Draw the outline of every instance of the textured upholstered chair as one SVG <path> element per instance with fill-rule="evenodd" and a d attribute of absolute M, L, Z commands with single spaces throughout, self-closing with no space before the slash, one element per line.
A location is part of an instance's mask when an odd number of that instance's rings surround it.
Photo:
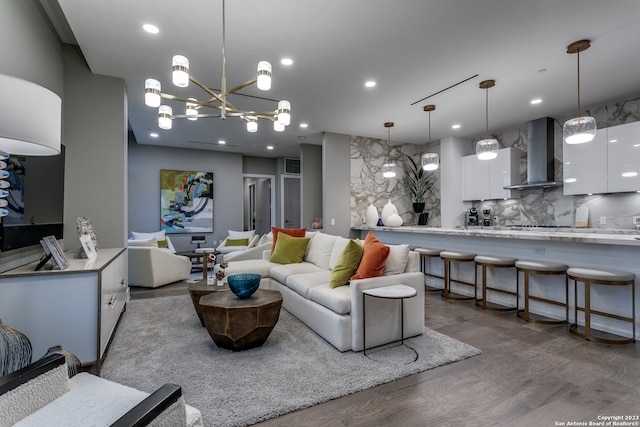
<path fill-rule="evenodd" d="M 150 395 L 144 392 L 86 373 L 81 373 L 69 379 L 64 356 L 59 354 L 53 354 L 10 374 L 0 378 L 0 426 L 35 427 L 47 425 L 74 427 L 87 425 L 87 420 L 91 420 L 91 425 L 100 425 L 118 427 L 146 425 L 151 424 L 161 426 L 185 426 L 194 427 L 203 425 L 201 413 L 196 409 L 185 404 L 181 394 L 181 388 L 174 384 L 166 384 Z"/>
<path fill-rule="evenodd" d="M 228 235 L 215 250 L 222 254 L 228 254 L 232 252 L 241 251 L 251 248 L 257 244 L 261 236 L 255 234 L 255 230 L 245 231 L 238 231 L 228 230 Z"/>
<path fill-rule="evenodd" d="M 128 280 L 130 286 L 137 286 L 153 288 L 189 278 L 192 266 L 191 261 L 186 257 L 176 255 L 164 249 L 158 248 L 154 243 L 152 238 L 146 241 L 140 241 L 134 246 L 132 241 L 129 241 L 128 252 Z M 149 242 L 145 245 L 139 242 Z"/>

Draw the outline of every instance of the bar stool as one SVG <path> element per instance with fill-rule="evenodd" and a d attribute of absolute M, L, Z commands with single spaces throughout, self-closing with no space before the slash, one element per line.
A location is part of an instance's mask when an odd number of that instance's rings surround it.
<path fill-rule="evenodd" d="M 444 288 L 441 292 L 442 297 L 448 300 L 455 301 L 465 301 L 474 300 L 476 293 L 475 291 L 477 279 L 477 271 L 474 267 L 474 281 L 473 283 L 451 278 L 451 263 L 473 262 L 476 254 L 463 252 L 451 251 L 441 251 L 440 256 L 444 263 Z M 474 289 L 474 296 L 469 296 L 463 295 L 451 292 L 451 282 L 468 286 L 472 286 Z"/>
<path fill-rule="evenodd" d="M 574 323 L 570 324 L 569 329 L 571 333 L 590 341 L 601 342 L 611 344 L 623 344 L 635 342 L 636 329 L 635 308 L 635 274 L 622 271 L 581 268 L 569 268 L 567 271 L 568 278 L 574 281 L 574 299 L 575 303 L 574 314 Z M 591 309 L 591 285 L 618 286 L 631 286 L 631 301 L 630 299 L 632 317 L 628 317 L 604 312 Z M 596 330 L 591 328 L 591 314 L 629 322 L 632 324 L 632 337 L 625 337 Z M 581 281 L 584 285 L 584 307 L 579 307 L 577 301 L 577 283 Z M 578 311 L 584 312 L 584 326 L 578 326 Z"/>
<path fill-rule="evenodd" d="M 497 311 L 510 311 L 517 310 L 517 301 L 515 307 L 509 307 L 493 303 L 487 301 L 487 291 L 489 291 L 517 296 L 517 292 L 511 291 L 490 286 L 487 286 L 487 268 L 514 268 L 516 260 L 515 258 L 499 256 L 485 256 L 479 255 L 474 258 L 476 270 L 478 266 L 482 267 L 482 298 L 478 299 L 477 296 L 477 286 L 476 289 L 476 305 L 486 310 Z M 476 284 L 477 282 L 477 273 L 476 275 Z"/>
<path fill-rule="evenodd" d="M 568 266 L 564 264 L 552 262 L 542 261 L 519 260 L 514 263 L 517 271 L 517 296 L 518 306 L 517 317 L 528 322 L 546 324 L 563 324 L 568 322 L 569 308 L 568 302 L 569 298 L 568 280 L 566 273 Z M 529 288 L 529 282 L 530 274 L 547 275 L 564 275 L 565 281 L 565 301 L 563 302 L 552 300 L 538 296 L 530 295 Z M 565 319 L 554 319 L 540 315 L 530 313 L 529 306 L 531 300 L 549 304 L 557 305 L 565 308 Z M 522 272 L 524 280 L 524 309 L 519 309 L 520 276 Z"/>
<path fill-rule="evenodd" d="M 426 277 L 432 277 L 444 280 L 444 276 L 436 274 L 431 273 L 429 267 L 429 272 L 427 272 L 427 265 L 430 265 L 430 259 L 436 257 L 440 258 L 441 249 L 429 248 L 414 248 L 415 252 L 419 253 L 420 257 L 421 265 L 421 270 Z M 441 292 L 443 288 L 436 288 L 425 284 L 425 292 L 432 293 L 437 292 Z"/>

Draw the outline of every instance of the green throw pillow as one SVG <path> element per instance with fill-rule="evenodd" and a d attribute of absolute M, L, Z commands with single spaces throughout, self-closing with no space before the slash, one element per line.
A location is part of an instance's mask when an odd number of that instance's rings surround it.
<path fill-rule="evenodd" d="M 165 239 L 161 240 L 157 240 L 157 244 L 158 248 L 163 248 L 168 249 L 168 241 Z"/>
<path fill-rule="evenodd" d="M 350 240 L 345 247 L 331 272 L 329 286 L 333 288 L 348 284 L 350 278 L 357 270 L 363 254 L 363 246 L 359 240 Z"/>
<path fill-rule="evenodd" d="M 271 262 L 282 264 L 300 263 L 303 260 L 307 246 L 311 238 L 299 237 L 292 237 L 284 233 L 280 233 L 273 252 L 270 259 Z"/>
<path fill-rule="evenodd" d="M 247 246 L 249 241 L 249 239 L 247 238 L 244 238 L 240 239 L 227 239 L 226 244 L 226 246 Z"/>

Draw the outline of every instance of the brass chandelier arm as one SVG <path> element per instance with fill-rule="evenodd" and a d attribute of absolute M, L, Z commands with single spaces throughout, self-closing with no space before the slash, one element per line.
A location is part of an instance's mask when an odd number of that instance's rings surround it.
<path fill-rule="evenodd" d="M 197 79 L 194 77 L 190 75 L 189 77 L 190 81 L 191 81 L 211 96 L 211 99 L 206 103 L 210 103 L 212 99 L 218 100 L 221 104 L 225 103 L 224 95 L 223 94 L 219 94 L 212 90 L 206 85 L 202 83 Z"/>
<path fill-rule="evenodd" d="M 236 86 L 228 91 L 224 95 L 232 94 L 240 90 L 257 82 L 257 78 L 253 78 L 253 79 L 247 81 L 241 84 Z"/>

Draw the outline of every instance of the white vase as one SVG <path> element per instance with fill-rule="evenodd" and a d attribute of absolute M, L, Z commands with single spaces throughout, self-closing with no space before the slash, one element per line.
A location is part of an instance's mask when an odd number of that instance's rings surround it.
<path fill-rule="evenodd" d="M 383 223 L 387 226 L 394 227 L 398 227 L 402 225 L 403 224 L 403 220 L 402 219 L 397 213 L 393 213 L 388 217 L 386 222 Z"/>
<path fill-rule="evenodd" d="M 367 208 L 365 212 L 365 224 L 369 227 L 374 227 L 377 225 L 378 217 L 378 212 L 376 208 L 373 204 L 370 204 Z"/>
<path fill-rule="evenodd" d="M 388 218 L 393 214 L 398 214 L 398 212 L 396 206 L 389 200 L 387 204 L 383 207 L 381 215 L 381 218 L 384 225 L 387 225 Z"/>

